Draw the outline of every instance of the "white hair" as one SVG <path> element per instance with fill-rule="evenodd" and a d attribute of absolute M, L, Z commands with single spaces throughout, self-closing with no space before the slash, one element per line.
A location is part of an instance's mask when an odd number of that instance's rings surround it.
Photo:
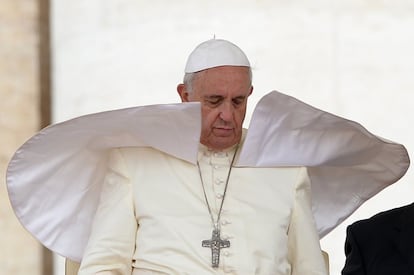
<path fill-rule="evenodd" d="M 183 80 L 183 84 L 184 84 L 187 90 L 187 91 L 191 93 L 193 90 L 193 82 L 196 77 L 199 73 L 203 72 L 204 71 L 199 71 L 197 72 L 189 73 L 185 73 Z M 248 67 L 248 71 L 250 80 L 250 86 L 252 83 L 252 72 L 251 67 Z"/>

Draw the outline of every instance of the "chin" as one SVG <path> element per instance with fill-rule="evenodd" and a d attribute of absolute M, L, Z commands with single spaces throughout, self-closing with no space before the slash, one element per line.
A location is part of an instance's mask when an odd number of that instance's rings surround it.
<path fill-rule="evenodd" d="M 231 147 L 238 143 L 240 139 L 236 139 L 234 135 L 226 136 L 216 136 L 210 135 L 210 138 L 202 140 L 201 139 L 201 143 L 214 150 L 223 150 Z"/>
<path fill-rule="evenodd" d="M 230 142 L 218 142 L 214 143 L 214 148 L 218 149 L 219 150 L 223 150 L 231 147 L 237 143 L 237 142 L 232 141 Z"/>

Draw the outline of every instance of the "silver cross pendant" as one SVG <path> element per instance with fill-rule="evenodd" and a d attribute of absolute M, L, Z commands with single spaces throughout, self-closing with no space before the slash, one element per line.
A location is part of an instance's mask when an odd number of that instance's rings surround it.
<path fill-rule="evenodd" d="M 222 240 L 220 237 L 220 230 L 216 228 L 212 230 L 212 236 L 210 240 L 203 240 L 202 243 L 202 247 L 209 247 L 211 248 L 212 258 L 212 267 L 214 268 L 218 268 L 219 264 L 220 256 L 220 249 L 222 248 L 226 248 L 230 247 L 230 241 L 228 240 Z"/>

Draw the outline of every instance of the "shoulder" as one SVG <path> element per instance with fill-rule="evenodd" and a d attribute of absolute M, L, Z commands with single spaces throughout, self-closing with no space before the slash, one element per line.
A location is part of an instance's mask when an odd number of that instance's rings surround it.
<path fill-rule="evenodd" d="M 356 231 L 364 231 L 369 230 L 373 227 L 381 226 L 382 228 L 392 226 L 398 223 L 401 219 L 401 215 L 405 215 L 406 211 L 410 211 L 414 212 L 414 203 L 400 207 L 395 208 L 385 211 L 379 213 L 367 219 L 360 220 L 355 222 L 349 226 L 349 230 Z"/>
<path fill-rule="evenodd" d="M 110 155 L 110 159 L 121 160 L 128 163 L 149 163 L 153 161 L 158 161 L 162 159 L 167 159 L 174 158 L 173 156 L 151 147 L 122 147 L 120 148 L 116 148 L 111 150 Z"/>
<path fill-rule="evenodd" d="M 414 203 L 412 203 L 410 204 L 395 208 L 385 211 L 379 213 L 375 215 L 370 218 L 371 220 L 376 221 L 386 220 L 390 218 L 397 217 L 402 214 L 406 212 L 406 211 L 410 211 L 410 209 L 414 209 Z"/>
<path fill-rule="evenodd" d="M 159 150 L 149 146 L 135 146 L 133 147 L 121 147 L 113 149 L 112 148 L 112 152 L 116 152 L 119 154 L 126 156 L 133 156 L 145 154 L 154 155 L 167 155 L 167 154 Z"/>

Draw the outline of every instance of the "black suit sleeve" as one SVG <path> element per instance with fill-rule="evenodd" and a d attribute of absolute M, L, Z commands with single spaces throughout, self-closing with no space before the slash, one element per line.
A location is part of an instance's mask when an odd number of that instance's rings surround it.
<path fill-rule="evenodd" d="M 345 265 L 342 271 L 342 275 L 366 275 L 366 273 L 361 253 L 359 245 L 352 229 L 352 225 L 347 227 L 346 239 L 345 244 L 345 254 L 346 258 Z"/>

